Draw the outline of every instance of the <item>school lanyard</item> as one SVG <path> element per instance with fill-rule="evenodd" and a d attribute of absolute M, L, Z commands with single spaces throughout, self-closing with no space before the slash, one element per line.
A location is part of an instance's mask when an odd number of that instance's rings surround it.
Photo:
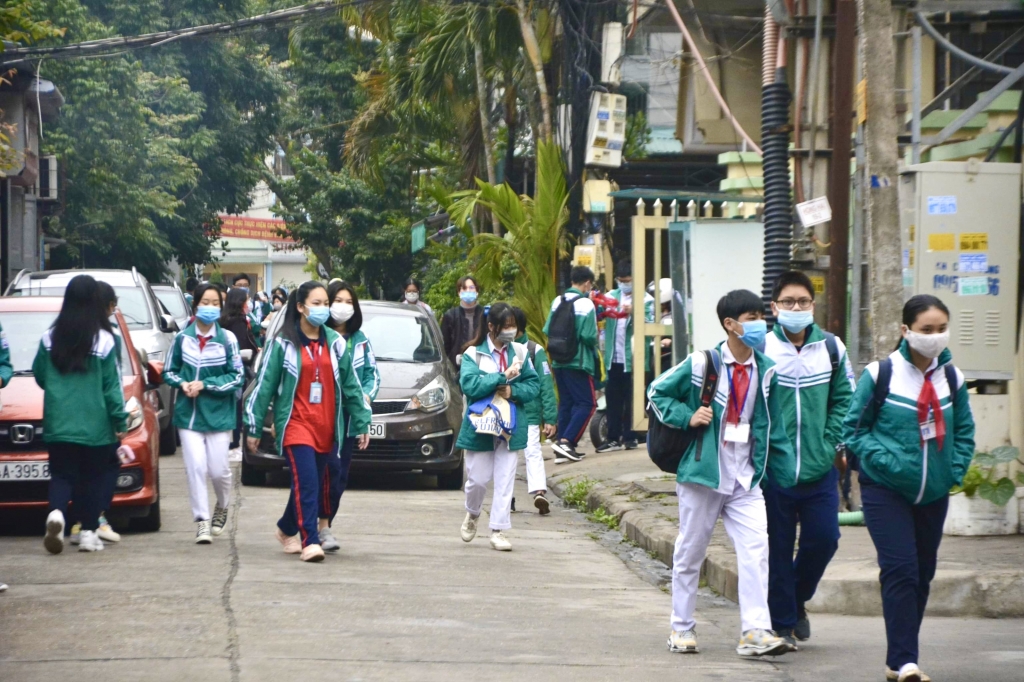
<path fill-rule="evenodd" d="M 738 404 L 738 400 L 736 396 L 737 391 L 734 382 L 734 376 L 731 365 L 727 365 L 727 370 L 730 386 L 730 397 L 729 395 L 730 404 L 734 407 L 738 407 L 735 412 L 737 425 L 742 422 L 742 414 L 749 396 L 749 380 L 747 391 L 744 391 L 743 402 Z M 747 369 L 748 375 L 748 379 L 752 379 L 749 369 Z"/>
<path fill-rule="evenodd" d="M 314 364 L 315 372 L 314 382 L 319 383 L 320 368 L 319 366 L 322 353 L 322 345 L 320 340 L 306 344 L 305 349 L 311 360 Z M 309 346 L 315 343 L 317 347 L 317 355 L 315 359 L 313 354 Z"/>

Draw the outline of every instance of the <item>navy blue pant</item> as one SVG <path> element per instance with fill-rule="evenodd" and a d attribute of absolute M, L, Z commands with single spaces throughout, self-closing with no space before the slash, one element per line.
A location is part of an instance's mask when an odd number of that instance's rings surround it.
<path fill-rule="evenodd" d="M 559 400 L 557 422 L 558 436 L 571 442 L 575 447 L 581 439 L 596 408 L 596 402 L 592 376 L 584 371 L 561 368 L 554 371 L 559 393 Z"/>
<path fill-rule="evenodd" d="M 908 663 L 918 663 L 919 649 L 919 632 L 930 590 L 930 583 L 936 572 L 938 548 L 942 538 L 942 531 L 948 507 L 948 495 L 926 505 L 913 505 L 898 493 L 875 482 L 861 471 L 859 478 L 865 521 L 877 552 L 887 643 L 886 663 L 893 671 Z"/>
<path fill-rule="evenodd" d="M 626 373 L 623 363 L 613 363 L 609 370 L 605 391 L 608 425 L 608 441 L 621 441 L 636 440 L 636 435 L 632 428 L 632 400 L 633 390 L 632 373 Z"/>
<path fill-rule="evenodd" d="M 819 481 L 783 488 L 768 481 L 763 490 L 766 509 L 769 538 L 769 584 L 768 601 L 773 629 L 792 628 L 797 624 L 799 606 L 811 599 L 826 568 L 837 549 L 840 535 L 838 521 L 838 470 L 834 468 Z M 794 547 L 797 540 L 797 522 L 800 526 L 798 551 L 794 560 Z"/>
<path fill-rule="evenodd" d="M 109 501 L 108 493 L 111 470 L 119 464 L 116 454 L 116 445 L 88 446 L 72 443 L 48 443 L 50 479 L 49 488 L 49 509 L 61 511 L 67 521 L 71 520 L 68 515 L 68 506 L 73 500 L 76 517 L 80 520 L 83 530 L 96 531 L 98 527 L 98 517 L 103 508 Z"/>
<path fill-rule="evenodd" d="M 325 486 L 326 482 L 325 472 L 329 458 L 336 457 L 337 445 L 328 453 L 318 453 L 310 446 L 302 445 L 284 446 L 284 452 L 291 471 L 291 490 L 285 511 L 278 523 L 279 529 L 290 538 L 299 532 L 303 547 L 313 544 L 320 544 L 318 529 L 318 512 L 322 495 L 326 494 Z"/>
<path fill-rule="evenodd" d="M 344 440 L 337 456 L 328 457 L 325 475 L 326 481 L 323 487 L 325 491 L 321 501 L 320 518 L 328 520 L 331 525 L 339 509 L 341 497 L 347 488 L 351 463 L 355 446 L 356 438 L 344 438 Z"/>

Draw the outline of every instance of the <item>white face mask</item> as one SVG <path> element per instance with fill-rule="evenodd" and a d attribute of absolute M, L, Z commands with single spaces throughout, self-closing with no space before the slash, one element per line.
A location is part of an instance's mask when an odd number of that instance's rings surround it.
<path fill-rule="evenodd" d="M 939 356 L 948 346 L 950 335 L 949 331 L 933 334 L 922 334 L 907 329 L 904 333 L 904 337 L 912 349 L 916 351 L 926 358 L 933 359 Z"/>
<path fill-rule="evenodd" d="M 405 298 L 408 303 L 413 304 L 417 303 L 419 299 L 419 292 L 405 292 Z"/>
<path fill-rule="evenodd" d="M 347 322 L 354 314 L 354 306 L 349 303 L 335 303 L 331 305 L 330 310 L 331 317 L 334 322 L 339 324 Z"/>

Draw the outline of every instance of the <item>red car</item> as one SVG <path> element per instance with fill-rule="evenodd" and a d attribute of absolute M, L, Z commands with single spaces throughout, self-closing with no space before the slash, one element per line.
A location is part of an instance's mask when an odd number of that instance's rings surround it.
<path fill-rule="evenodd" d="M 0 514 L 12 510 L 45 510 L 48 506 L 49 465 L 43 429 L 43 391 L 35 382 L 31 369 L 42 335 L 52 324 L 60 310 L 64 299 L 57 297 L 0 297 L 0 321 L 9 343 L 14 374 L 10 384 L 0 389 Z M 136 460 L 121 467 L 112 508 L 105 513 L 113 524 L 124 527 L 131 518 L 138 530 L 157 531 L 160 527 L 158 452 L 159 448 L 159 430 L 154 381 L 163 369 L 158 362 L 146 363 L 144 356 L 136 351 L 124 319 L 118 309 L 110 321 L 119 329 L 122 341 L 121 368 L 126 409 L 129 413 L 128 433 L 122 442 L 134 451 Z"/>

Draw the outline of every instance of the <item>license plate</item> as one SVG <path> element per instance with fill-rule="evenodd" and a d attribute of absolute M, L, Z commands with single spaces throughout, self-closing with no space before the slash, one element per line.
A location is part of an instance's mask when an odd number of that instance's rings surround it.
<path fill-rule="evenodd" d="M 49 462 L 45 461 L 26 461 L 24 462 L 8 462 L 0 463 L 0 481 L 45 481 L 50 479 L 49 466 Z"/>
<path fill-rule="evenodd" d="M 382 422 L 372 422 L 369 427 L 369 437 L 372 439 L 382 439 L 386 437 L 386 424 Z"/>

